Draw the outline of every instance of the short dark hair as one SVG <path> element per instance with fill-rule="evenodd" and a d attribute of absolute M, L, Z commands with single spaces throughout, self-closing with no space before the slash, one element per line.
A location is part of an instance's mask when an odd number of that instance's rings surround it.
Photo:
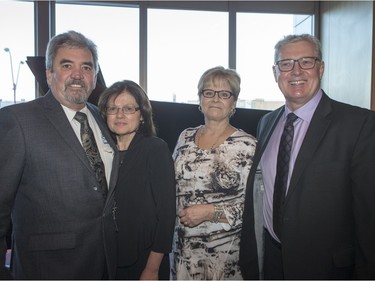
<path fill-rule="evenodd" d="M 140 108 L 141 116 L 143 117 L 143 121 L 140 125 L 137 132 L 147 137 L 156 135 L 156 131 L 153 119 L 152 107 L 147 95 L 143 88 L 136 83 L 130 80 L 124 80 L 116 82 L 104 91 L 100 96 L 98 106 L 102 116 L 106 121 L 106 109 L 108 105 L 109 100 L 113 97 L 117 97 L 122 93 L 126 91 L 133 96 Z"/>

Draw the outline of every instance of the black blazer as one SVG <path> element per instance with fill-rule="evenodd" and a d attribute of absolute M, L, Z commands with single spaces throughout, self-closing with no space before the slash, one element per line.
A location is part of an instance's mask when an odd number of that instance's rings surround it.
<path fill-rule="evenodd" d="M 116 265 L 115 225 L 112 216 L 114 193 L 118 167 L 116 153 L 106 203 L 102 198 L 95 175 L 90 166 L 88 159 L 61 106 L 49 91 L 45 96 L 30 102 L 2 108 L 0 112 L 0 199 L 0 248 L 1 262 L 0 273 L 5 274 L 3 258 L 6 250 L 4 241 L 10 218 L 12 214 L 13 230 L 11 270 L 16 279 L 101 279 L 104 272 L 104 264 L 108 265 L 108 272 L 110 277 L 114 276 Z M 86 105 L 95 118 L 104 136 L 115 151 L 115 145 L 96 107 L 90 104 Z"/>
<path fill-rule="evenodd" d="M 337 102 L 331 99 L 324 93 L 312 119 L 296 160 L 285 202 L 282 251 L 285 279 L 375 279 L 375 112 Z M 253 193 L 255 189 L 254 182 L 257 167 L 271 135 L 285 107 L 283 107 L 264 116 L 259 125 L 258 144 L 248 182 L 245 205 L 240 253 L 240 261 L 245 279 L 249 279 L 257 268 L 256 248 L 254 229 L 254 208 Z"/>
<path fill-rule="evenodd" d="M 118 235 L 118 266 L 127 266 L 137 262 L 140 253 L 148 252 L 152 251 L 162 253 L 168 253 L 171 251 L 173 236 L 176 214 L 176 201 L 174 163 L 169 149 L 166 143 L 158 137 L 143 137 L 142 135 L 136 134 L 132 141 L 120 167 L 118 181 L 116 186 L 117 190 L 115 194 L 117 205 L 117 221 L 119 230 Z"/>

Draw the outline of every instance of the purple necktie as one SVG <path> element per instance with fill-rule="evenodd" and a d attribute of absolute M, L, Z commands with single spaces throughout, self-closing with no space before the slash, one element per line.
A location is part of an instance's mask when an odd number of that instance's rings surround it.
<path fill-rule="evenodd" d="M 294 129 L 293 123 L 298 117 L 293 113 L 288 113 L 287 119 L 280 141 L 279 149 L 278 153 L 277 162 L 276 176 L 275 181 L 273 199 L 273 228 L 275 233 L 281 242 L 281 231 L 283 216 L 283 208 L 286 194 L 290 160 L 291 148 L 293 143 Z"/>
<path fill-rule="evenodd" d="M 105 170 L 95 139 L 94 135 L 91 128 L 90 128 L 86 114 L 81 112 L 77 112 L 74 118 L 78 121 L 81 125 L 80 133 L 83 147 L 85 151 L 91 167 L 95 173 L 97 180 L 100 185 L 104 200 L 105 200 L 108 192 L 108 188 L 107 183 L 105 176 Z"/>

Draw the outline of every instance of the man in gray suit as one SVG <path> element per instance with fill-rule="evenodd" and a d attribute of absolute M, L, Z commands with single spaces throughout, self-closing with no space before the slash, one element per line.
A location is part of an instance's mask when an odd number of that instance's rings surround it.
<path fill-rule="evenodd" d="M 316 37 L 309 35 L 288 35 L 276 44 L 273 70 L 275 79 L 286 100 L 285 105 L 263 117 L 258 125 L 257 146 L 247 185 L 240 251 L 240 262 L 244 279 L 257 278 L 258 266 L 265 279 L 298 279 L 375 279 L 375 112 L 339 102 L 330 98 L 323 90 L 320 83 L 325 68 L 320 43 Z M 288 143 L 286 136 L 292 141 L 289 158 L 284 157 L 282 163 L 280 155 L 288 149 L 279 143 Z M 281 185 L 279 179 L 284 179 Z"/>
<path fill-rule="evenodd" d="M 116 265 L 116 248 L 115 241 L 116 229 L 115 214 L 116 206 L 113 198 L 114 186 L 117 178 L 118 156 L 115 150 L 115 145 L 96 107 L 86 101 L 95 87 L 98 70 L 98 58 L 96 45 L 81 34 L 74 31 L 70 31 L 53 37 L 48 45 L 46 55 L 46 70 L 47 80 L 50 90 L 46 95 L 33 101 L 2 108 L 0 112 L 0 215 L 0 261 L 3 265 L 6 249 L 5 237 L 11 220 L 13 224 L 11 268 L 12 277 L 16 279 L 94 279 L 113 278 Z M 107 190 L 103 191 L 85 152 L 81 139 L 80 123 L 74 118 L 77 111 L 85 113 L 93 133 L 104 168 Z M 0 266 L 0 278 L 11 278 L 6 268 Z"/>

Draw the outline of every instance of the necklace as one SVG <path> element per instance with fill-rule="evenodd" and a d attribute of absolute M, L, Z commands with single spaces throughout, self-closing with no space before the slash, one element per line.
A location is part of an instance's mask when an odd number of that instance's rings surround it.
<path fill-rule="evenodd" d="M 209 147 L 209 149 L 213 149 L 214 148 L 218 145 L 219 141 L 226 132 L 230 125 L 228 124 L 223 131 L 216 139 L 214 143 Z M 203 130 L 202 130 L 204 126 L 198 130 L 198 131 L 196 135 L 196 144 L 199 148 L 200 146 L 200 139 L 203 133 Z"/>

